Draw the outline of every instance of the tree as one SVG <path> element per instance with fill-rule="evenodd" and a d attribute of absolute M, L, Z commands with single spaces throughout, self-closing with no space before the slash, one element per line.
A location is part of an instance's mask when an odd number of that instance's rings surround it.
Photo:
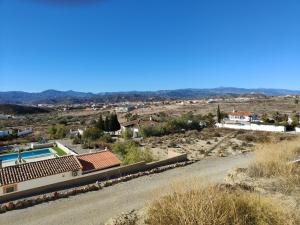
<path fill-rule="evenodd" d="M 105 130 L 105 126 L 104 121 L 102 117 L 102 113 L 99 117 L 98 122 L 97 120 L 96 126 L 98 129 L 102 131 Z"/>
<path fill-rule="evenodd" d="M 220 117 L 222 117 L 221 114 L 220 108 L 218 104 L 217 111 L 217 122 L 220 123 L 221 123 L 222 118 Z"/>
<path fill-rule="evenodd" d="M 65 126 L 60 124 L 55 124 L 57 125 L 52 125 L 52 126 L 48 128 L 48 132 L 51 138 L 56 139 L 60 139 L 65 138 L 67 134 L 67 130 Z"/>
<path fill-rule="evenodd" d="M 86 140 L 95 140 L 99 139 L 102 135 L 102 131 L 95 127 L 90 127 L 92 128 L 89 128 L 84 131 L 83 138 Z"/>
<path fill-rule="evenodd" d="M 131 119 L 132 115 L 132 114 L 133 113 L 127 113 L 126 115 L 125 113 L 125 118 L 128 123 Z"/>
<path fill-rule="evenodd" d="M 268 115 L 265 113 L 264 113 L 261 118 L 263 119 L 261 120 L 265 123 L 270 123 L 270 121 Z"/>
<path fill-rule="evenodd" d="M 120 130 L 121 127 L 117 117 L 117 114 L 115 113 L 113 113 L 109 115 L 108 128 L 109 131 L 116 131 Z"/>
<path fill-rule="evenodd" d="M 299 125 L 299 115 L 294 115 L 292 118 L 292 126 L 294 126 L 294 127 Z"/>
<path fill-rule="evenodd" d="M 273 114 L 273 118 L 276 124 L 279 124 L 281 121 L 281 116 L 279 112 L 278 111 Z"/>
<path fill-rule="evenodd" d="M 109 131 L 109 127 L 110 129 L 109 125 L 110 126 L 109 118 L 107 115 L 104 122 L 104 131 Z"/>

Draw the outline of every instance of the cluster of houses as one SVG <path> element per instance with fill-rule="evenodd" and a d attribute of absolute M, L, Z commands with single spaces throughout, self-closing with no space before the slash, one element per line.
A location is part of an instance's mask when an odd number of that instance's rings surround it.
<path fill-rule="evenodd" d="M 20 137 L 28 135 L 33 133 L 33 129 L 31 128 L 27 128 L 23 130 L 15 129 L 11 129 L 0 131 L 0 138 L 7 137 L 11 135 L 16 134 L 17 137 Z"/>
<path fill-rule="evenodd" d="M 270 131 L 273 132 L 286 132 L 286 126 L 280 125 L 271 125 L 259 124 L 262 122 L 255 113 L 247 112 L 233 110 L 233 111 L 226 114 L 229 116 L 225 117 L 221 123 L 217 123 L 216 126 L 220 128 L 240 129 L 247 130 Z M 299 127 L 295 127 L 295 132 L 300 132 L 300 128 Z M 288 124 L 292 124 L 292 120 L 289 116 L 288 120 Z"/>

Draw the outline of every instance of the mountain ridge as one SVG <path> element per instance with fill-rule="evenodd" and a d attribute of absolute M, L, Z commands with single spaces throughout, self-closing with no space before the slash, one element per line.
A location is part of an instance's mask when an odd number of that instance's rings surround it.
<path fill-rule="evenodd" d="M 97 93 L 87 92 L 79 92 L 71 90 L 62 91 L 51 89 L 40 92 L 32 93 L 34 92 L 13 91 L 0 92 L 0 103 L 5 104 L 28 104 L 49 103 L 53 104 L 64 103 L 82 103 L 91 101 L 98 102 L 105 102 L 109 101 L 116 102 L 127 100 L 129 101 L 140 100 L 154 99 L 158 100 L 163 99 L 186 99 L 210 97 L 233 95 L 256 94 L 270 96 L 293 95 L 300 95 L 300 90 L 279 89 L 273 88 L 247 88 L 225 87 L 218 87 L 216 88 L 190 88 L 169 90 L 147 91 L 130 91 L 108 92 L 101 92 Z"/>

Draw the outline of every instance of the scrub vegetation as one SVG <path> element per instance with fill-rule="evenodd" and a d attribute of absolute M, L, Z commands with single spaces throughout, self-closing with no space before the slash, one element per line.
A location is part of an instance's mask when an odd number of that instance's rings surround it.
<path fill-rule="evenodd" d="M 149 149 L 141 149 L 138 145 L 138 144 L 132 141 L 125 141 L 123 142 L 118 142 L 112 145 L 113 152 L 119 156 L 119 157 L 122 161 L 124 165 L 131 164 L 143 161 L 148 162 L 150 162 L 154 160 L 152 153 Z"/>
<path fill-rule="evenodd" d="M 279 181 L 274 183 L 278 189 L 285 192 L 287 191 L 291 191 L 300 186 L 300 169 L 299 164 L 295 163 L 290 163 L 295 159 L 300 156 L 300 152 L 299 139 L 294 140 L 286 141 L 270 144 L 263 144 L 257 147 L 255 154 L 255 160 L 248 169 L 248 173 L 251 177 L 266 178 L 273 178 Z"/>
<path fill-rule="evenodd" d="M 199 186 L 188 190 L 176 189 L 170 194 L 159 199 L 150 205 L 147 213 L 146 224 L 151 225 L 164 225 L 166 224 L 179 225 L 183 224 L 188 225 L 205 225 L 209 224 L 224 225 L 296 225 L 298 222 L 294 214 L 285 209 L 276 201 L 270 198 L 262 197 L 256 194 L 248 192 L 236 190 L 232 190 L 219 186 L 213 186 L 203 187 Z"/>

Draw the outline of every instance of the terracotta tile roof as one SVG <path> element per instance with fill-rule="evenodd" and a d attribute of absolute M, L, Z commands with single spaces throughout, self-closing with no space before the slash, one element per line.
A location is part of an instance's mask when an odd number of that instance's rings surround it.
<path fill-rule="evenodd" d="M 23 164 L 4 167 L 0 169 L 0 186 L 17 183 L 33 179 L 49 176 L 62 173 L 81 170 L 82 167 L 78 160 L 77 160 L 75 156 L 64 156 L 61 157 L 50 159 L 33 162 L 25 163 Z"/>
<path fill-rule="evenodd" d="M 105 151 L 102 151 L 94 153 L 85 154 L 76 156 L 79 161 L 82 165 L 83 167 L 83 171 L 97 170 L 104 169 L 116 166 L 118 166 L 122 163 L 121 162 L 114 154 L 109 151 Z"/>
<path fill-rule="evenodd" d="M 237 116 L 246 116 L 250 117 L 254 115 L 253 114 L 249 112 L 235 111 L 233 112 L 228 113 L 228 115 Z"/>

